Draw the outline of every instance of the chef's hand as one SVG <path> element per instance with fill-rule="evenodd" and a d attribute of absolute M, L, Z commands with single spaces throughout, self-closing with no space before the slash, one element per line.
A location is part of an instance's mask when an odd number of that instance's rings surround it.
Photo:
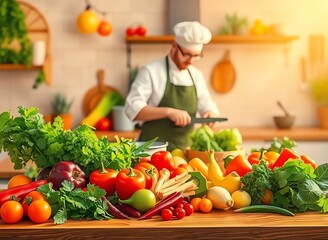
<path fill-rule="evenodd" d="M 168 118 L 177 126 L 185 127 L 191 123 L 191 117 L 188 113 L 188 112 L 183 110 L 171 108 L 169 112 L 168 110 Z"/>
<path fill-rule="evenodd" d="M 204 118 L 215 118 L 219 117 L 219 114 L 216 113 L 211 111 L 209 111 L 205 112 L 202 116 Z M 214 128 L 216 127 L 217 123 L 218 122 L 211 122 L 207 124 L 209 127 Z"/>

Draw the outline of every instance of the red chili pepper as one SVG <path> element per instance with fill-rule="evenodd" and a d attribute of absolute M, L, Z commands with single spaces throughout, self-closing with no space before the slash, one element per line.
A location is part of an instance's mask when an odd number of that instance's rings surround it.
<path fill-rule="evenodd" d="M 129 216 L 131 217 L 140 218 L 142 216 L 141 212 L 131 206 L 127 204 L 121 203 L 122 204 L 118 203 L 114 205 L 117 209 Z"/>
<path fill-rule="evenodd" d="M 145 177 L 144 176 L 142 172 L 136 169 L 128 168 L 124 169 L 123 169 L 117 174 L 116 181 L 116 189 L 119 199 L 123 200 L 127 199 L 131 197 L 133 193 L 140 189 L 144 189 L 146 185 Z"/>
<path fill-rule="evenodd" d="M 273 163 L 272 168 L 273 170 L 276 167 L 282 167 L 285 163 L 287 161 L 290 159 L 297 159 L 301 157 L 290 149 L 288 148 L 284 148 L 281 152 L 279 156 L 275 162 Z"/>
<path fill-rule="evenodd" d="M 92 172 L 89 179 L 90 183 L 95 185 L 106 191 L 106 196 L 108 196 L 113 195 L 116 190 L 116 177 L 118 172 L 115 171 L 115 170 L 108 168 L 105 169 L 103 163 L 101 163 L 101 168 Z"/>
<path fill-rule="evenodd" d="M 240 177 L 242 177 L 247 173 L 251 171 L 252 171 L 252 166 L 244 156 L 240 155 L 236 155 L 231 161 L 225 169 L 225 175 L 227 175 L 232 172 L 235 171 L 237 172 Z"/>
<path fill-rule="evenodd" d="M 174 192 L 159 202 L 152 208 L 142 215 L 138 220 L 141 220 L 148 219 L 157 214 L 162 210 L 169 207 L 173 206 L 178 203 L 183 199 L 183 196 L 182 192 Z"/>
<path fill-rule="evenodd" d="M 116 218 L 121 219 L 131 219 L 126 214 L 122 212 L 118 209 L 104 196 L 103 195 L 102 200 L 107 204 L 108 208 L 108 212 Z"/>
<path fill-rule="evenodd" d="M 0 192 L 0 206 L 5 202 L 9 200 L 13 197 L 18 199 L 23 200 L 28 193 L 35 190 L 40 186 L 48 183 L 46 180 L 39 180 L 26 184 L 18 186 L 8 189 L 4 190 Z"/>
<path fill-rule="evenodd" d="M 317 165 L 315 161 L 313 159 L 306 155 L 301 155 L 300 158 L 302 159 L 304 163 L 309 164 L 315 169 L 316 169 Z"/>

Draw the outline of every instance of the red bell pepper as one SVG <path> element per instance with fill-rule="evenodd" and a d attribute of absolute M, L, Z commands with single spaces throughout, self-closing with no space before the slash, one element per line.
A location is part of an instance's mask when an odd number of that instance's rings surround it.
<path fill-rule="evenodd" d="M 116 190 L 116 177 L 118 173 L 114 170 L 109 168 L 105 168 L 102 162 L 101 164 L 101 168 L 92 172 L 90 175 L 89 179 L 90 183 L 95 185 L 106 191 L 106 196 L 110 196 L 113 195 Z"/>
<path fill-rule="evenodd" d="M 119 171 L 116 177 L 116 189 L 119 199 L 123 200 L 127 199 L 131 197 L 133 193 L 140 189 L 144 189 L 146 185 L 146 181 L 145 177 L 142 172 L 136 169 L 130 168 L 126 168 Z"/>
<path fill-rule="evenodd" d="M 316 169 L 317 165 L 315 161 L 313 159 L 306 155 L 301 155 L 300 158 L 302 159 L 304 163 L 309 164 L 315 169 Z"/>
<path fill-rule="evenodd" d="M 237 172 L 240 177 L 242 177 L 247 173 L 251 171 L 252 171 L 252 166 L 244 156 L 240 155 L 236 155 L 226 167 L 225 170 L 225 175 L 227 175 L 232 172 L 234 171 Z"/>
<path fill-rule="evenodd" d="M 275 162 L 273 164 L 271 168 L 274 169 L 276 167 L 282 167 L 285 163 L 287 161 L 290 159 L 298 159 L 301 157 L 289 148 L 284 148 L 281 152 L 279 156 Z"/>

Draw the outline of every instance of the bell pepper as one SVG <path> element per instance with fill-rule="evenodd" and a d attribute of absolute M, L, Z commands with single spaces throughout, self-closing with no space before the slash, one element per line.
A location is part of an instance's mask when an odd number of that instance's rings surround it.
<path fill-rule="evenodd" d="M 229 174 L 234 171 L 237 172 L 240 177 L 242 177 L 247 173 L 251 171 L 252 171 L 252 166 L 244 156 L 240 155 L 236 155 L 230 162 L 226 167 L 225 172 L 225 176 Z"/>
<path fill-rule="evenodd" d="M 288 148 L 284 148 L 281 152 L 279 156 L 272 166 L 271 169 L 274 169 L 276 167 L 282 167 L 285 163 L 287 161 L 290 159 L 298 159 L 301 157 L 292 150 Z"/>
<path fill-rule="evenodd" d="M 159 173 L 155 166 L 153 164 L 146 162 L 141 162 L 134 166 L 134 169 L 136 169 L 142 172 L 145 177 L 146 181 L 146 189 L 150 189 L 152 185 L 153 180 L 152 176 L 156 174 L 157 180 L 159 176 Z"/>
<path fill-rule="evenodd" d="M 300 155 L 300 157 L 303 161 L 304 163 L 309 164 L 315 169 L 316 169 L 317 165 L 315 161 L 313 159 L 306 155 Z"/>
<path fill-rule="evenodd" d="M 114 170 L 109 168 L 105 168 L 102 162 L 101 164 L 101 168 L 92 172 L 90 175 L 89 180 L 90 183 L 95 185 L 106 191 L 106 196 L 110 196 L 113 195 L 116 190 L 116 177 L 118 173 Z"/>
<path fill-rule="evenodd" d="M 272 168 L 271 167 L 277 159 L 279 157 L 279 153 L 274 151 L 269 151 L 265 152 L 253 152 L 248 156 L 248 160 L 251 164 L 251 165 L 255 164 L 259 164 L 259 163 L 261 159 L 265 160 L 270 168 Z"/>
<path fill-rule="evenodd" d="M 53 188 L 57 190 L 62 186 L 62 182 L 65 180 L 72 182 L 75 188 L 83 188 L 86 184 L 86 178 L 85 174 L 82 170 L 76 163 L 69 161 L 63 161 L 56 163 L 51 170 L 48 177 L 48 181 L 53 183 Z"/>
<path fill-rule="evenodd" d="M 133 193 L 140 189 L 144 189 L 146 185 L 146 181 L 145 177 L 142 172 L 136 169 L 130 168 L 126 168 L 119 171 L 116 178 L 116 189 L 119 199 L 123 200 L 127 199 L 131 197 Z"/>

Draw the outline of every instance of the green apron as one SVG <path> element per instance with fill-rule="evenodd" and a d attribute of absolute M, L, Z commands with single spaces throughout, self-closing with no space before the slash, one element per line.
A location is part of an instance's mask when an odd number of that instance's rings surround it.
<path fill-rule="evenodd" d="M 178 148 L 185 149 L 185 147 L 190 146 L 191 142 L 189 135 L 193 128 L 193 124 L 183 127 L 175 126 L 173 122 L 170 119 L 166 118 L 164 119 L 154 120 L 145 122 L 142 127 L 141 132 L 139 139 L 141 141 L 147 141 L 152 139 L 158 137 L 157 141 L 164 142 L 168 142 L 168 151 L 172 151 L 173 149 Z M 193 86 L 180 86 L 172 84 L 170 80 L 168 55 L 166 58 L 166 70 L 167 78 L 165 91 L 163 97 L 159 103 L 158 107 L 169 107 L 177 109 L 181 109 L 187 111 L 190 116 L 195 116 L 197 111 L 197 102 L 198 102 L 196 90 L 192 76 L 189 70 L 188 71 L 189 74 L 193 83 Z"/>

